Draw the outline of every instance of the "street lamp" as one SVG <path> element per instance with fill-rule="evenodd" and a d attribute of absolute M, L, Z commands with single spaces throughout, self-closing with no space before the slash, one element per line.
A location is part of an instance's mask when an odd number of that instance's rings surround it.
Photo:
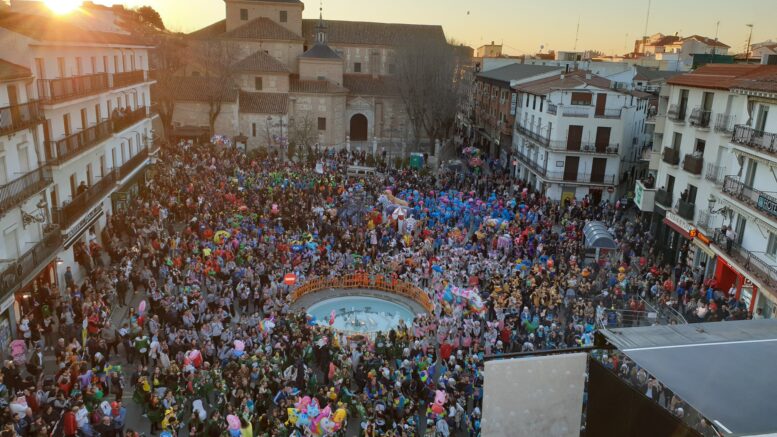
<path fill-rule="evenodd" d="M 734 221 L 733 220 L 734 211 L 732 209 L 725 205 L 719 209 L 715 210 L 715 206 L 717 202 L 717 199 L 711 193 L 708 199 L 708 211 L 711 215 L 715 215 L 719 214 L 724 216 L 724 222 L 727 216 L 728 216 L 730 222 Z"/>

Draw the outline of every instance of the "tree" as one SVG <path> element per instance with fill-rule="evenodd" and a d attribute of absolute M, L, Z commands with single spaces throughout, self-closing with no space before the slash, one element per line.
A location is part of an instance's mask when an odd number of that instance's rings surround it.
<path fill-rule="evenodd" d="M 455 124 L 455 117 L 461 97 L 460 82 L 456 77 L 457 65 L 454 49 L 444 41 L 428 40 L 412 40 L 400 45 L 396 51 L 396 67 L 399 93 L 410 119 L 416 144 L 420 142 L 421 135 L 425 133 L 431 142 L 437 139 L 444 140 L 449 136 Z"/>
<path fill-rule="evenodd" d="M 215 124 L 221 112 L 224 103 L 233 99 L 237 92 L 235 81 L 235 74 L 231 66 L 237 55 L 237 48 L 231 41 L 215 39 L 200 40 L 192 44 L 194 57 L 203 70 L 202 76 L 204 80 L 202 92 L 203 101 L 208 105 L 208 117 L 210 136 L 215 135 Z"/>
<path fill-rule="evenodd" d="M 186 52 L 186 43 L 181 37 L 166 35 L 158 39 L 156 47 L 150 54 L 154 72 L 153 77 L 156 81 L 152 94 L 159 116 L 167 133 L 171 127 L 176 103 L 177 90 L 180 80 L 177 76 L 180 69 L 184 66 L 187 59 Z"/>
<path fill-rule="evenodd" d="M 318 127 L 308 113 L 303 116 L 295 117 L 293 121 L 289 125 L 289 142 L 304 148 L 301 150 L 307 150 L 318 142 Z"/>
<path fill-rule="evenodd" d="M 154 9 L 150 6 L 142 6 L 134 10 L 139 17 L 142 22 L 150 25 L 154 27 L 159 30 L 165 30 L 165 26 L 162 19 L 160 14 Z"/>

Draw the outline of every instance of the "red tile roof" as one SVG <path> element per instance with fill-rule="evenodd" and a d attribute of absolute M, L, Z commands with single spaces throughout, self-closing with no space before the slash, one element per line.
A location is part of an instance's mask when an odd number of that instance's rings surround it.
<path fill-rule="evenodd" d="M 218 80 L 214 78 L 196 77 L 187 76 L 178 78 L 173 83 L 174 86 L 173 93 L 174 98 L 179 101 L 204 102 L 208 101 L 210 96 L 216 96 L 223 95 L 222 102 L 228 102 L 233 103 L 237 100 L 238 92 L 236 88 L 226 86 Z"/>
<path fill-rule="evenodd" d="M 215 22 L 210 25 L 193 32 L 189 33 L 187 36 L 198 39 L 207 39 L 216 37 L 221 35 L 226 32 L 226 19 Z"/>
<path fill-rule="evenodd" d="M 745 77 L 735 80 L 732 84 L 731 88 L 758 92 L 777 93 L 777 66 L 769 65 L 763 66 L 755 72 Z"/>
<path fill-rule="evenodd" d="M 349 90 L 328 80 L 302 80 L 296 75 L 292 75 L 290 78 L 290 92 L 297 93 L 321 93 L 326 94 L 347 93 Z"/>
<path fill-rule="evenodd" d="M 418 40 L 437 40 L 443 44 L 447 41 L 442 27 L 438 25 L 424 25 L 402 24 L 369 22 L 326 20 L 328 44 L 338 44 L 347 45 L 351 44 L 370 45 L 395 46 L 407 41 Z M 302 34 L 306 41 L 311 45 L 315 40 L 315 29 L 318 24 L 318 19 L 303 19 Z"/>
<path fill-rule="evenodd" d="M 517 86 L 516 89 L 522 92 L 539 95 L 546 95 L 555 90 L 560 89 L 570 89 L 577 88 L 581 86 L 590 86 L 598 88 L 606 89 L 610 88 L 611 82 L 603 77 L 591 74 L 589 79 L 585 71 L 578 70 L 563 74 L 555 75 L 551 77 L 525 83 Z"/>
<path fill-rule="evenodd" d="M 267 40 L 294 41 L 302 41 L 302 37 L 298 35 L 270 19 L 266 17 L 259 17 L 237 28 L 225 33 L 221 36 L 225 38 L 238 39 Z"/>
<path fill-rule="evenodd" d="M 28 78 L 32 76 L 31 72 L 28 68 L 0 59 L 0 80 L 8 80 L 6 81 Z"/>
<path fill-rule="evenodd" d="M 144 46 L 150 46 L 151 44 L 137 37 L 124 34 L 85 30 L 69 23 L 63 19 L 55 17 L 47 17 L 7 12 L 0 12 L 0 27 L 39 41 L 64 42 L 80 42 L 100 44 Z"/>
<path fill-rule="evenodd" d="M 667 82 L 672 85 L 686 86 L 699 88 L 718 89 L 726 90 L 730 89 L 737 79 L 741 79 L 774 66 L 738 64 L 707 64 L 692 72 L 687 73 L 670 78 Z"/>
<path fill-rule="evenodd" d="M 705 44 L 709 46 L 714 47 L 730 48 L 731 47 L 714 39 L 698 35 L 691 35 L 691 36 L 684 38 L 683 41 L 691 39 L 694 39 Z"/>
<path fill-rule="evenodd" d="M 350 94 L 378 96 L 399 96 L 399 91 L 396 79 L 390 76 L 379 76 L 374 79 L 371 75 L 361 74 L 348 74 L 343 76 L 343 86 L 349 90 Z"/>
<path fill-rule="evenodd" d="M 263 51 L 259 51 L 233 64 L 233 70 L 241 72 L 267 72 L 288 73 L 289 71 L 285 64 Z"/>
<path fill-rule="evenodd" d="M 239 110 L 241 113 L 262 114 L 285 114 L 288 109 L 288 93 L 282 93 L 245 92 L 240 92 L 239 99 Z"/>

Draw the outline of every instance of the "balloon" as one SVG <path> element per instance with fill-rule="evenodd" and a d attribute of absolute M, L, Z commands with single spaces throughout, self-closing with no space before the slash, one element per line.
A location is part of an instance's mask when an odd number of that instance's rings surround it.
<path fill-rule="evenodd" d="M 305 412 L 300 412 L 298 416 L 296 421 L 297 425 L 302 426 L 306 426 L 310 425 L 310 416 Z"/>
<path fill-rule="evenodd" d="M 238 351 L 244 351 L 245 347 L 245 345 L 243 341 L 239 340 L 235 340 L 234 343 L 234 348 Z"/>
<path fill-rule="evenodd" d="M 330 315 L 329 322 L 329 326 L 334 325 L 336 314 L 334 309 L 333 309 Z"/>
<path fill-rule="evenodd" d="M 438 415 L 442 414 L 444 410 L 442 406 L 442 405 L 437 404 L 433 404 L 431 408 L 432 412 L 433 412 Z"/>
<path fill-rule="evenodd" d="M 226 420 L 229 426 L 229 429 L 234 430 L 239 430 L 240 428 L 240 421 L 238 417 L 234 415 L 228 415 Z"/>
<path fill-rule="evenodd" d="M 299 414 L 299 410 L 296 408 L 287 408 L 288 422 L 294 425 L 297 423 L 298 418 Z"/>
<path fill-rule="evenodd" d="M 342 423 L 346 418 L 347 417 L 347 413 L 345 409 L 341 407 L 336 410 L 334 414 L 333 421 L 338 424 Z"/>
<path fill-rule="evenodd" d="M 140 302 L 138 309 L 138 313 L 141 315 L 144 313 L 146 308 L 147 304 L 145 300 L 144 300 Z"/>

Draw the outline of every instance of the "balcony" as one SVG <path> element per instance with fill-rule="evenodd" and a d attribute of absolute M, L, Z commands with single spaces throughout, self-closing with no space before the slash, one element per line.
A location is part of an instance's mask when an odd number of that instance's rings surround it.
<path fill-rule="evenodd" d="M 112 126 L 111 122 L 106 120 L 82 131 L 68 136 L 60 140 L 46 142 L 45 152 L 47 162 L 58 165 L 102 142 L 109 138 L 112 133 Z"/>
<path fill-rule="evenodd" d="M 564 117 L 587 118 L 590 116 L 591 111 L 592 107 L 590 106 L 575 105 L 571 106 L 562 106 L 561 111 L 561 115 Z"/>
<path fill-rule="evenodd" d="M 558 108 L 557 105 L 548 103 L 547 113 L 552 115 L 556 115 L 557 113 Z"/>
<path fill-rule="evenodd" d="M 684 157 L 683 163 L 683 169 L 688 172 L 694 175 L 700 176 L 704 167 L 704 162 L 703 158 L 689 154 Z"/>
<path fill-rule="evenodd" d="M 32 195 L 42 190 L 47 186 L 52 183 L 52 176 L 49 167 L 42 167 L 29 172 L 18 178 L 0 187 L 0 216 L 23 202 Z"/>
<path fill-rule="evenodd" d="M 599 111 L 594 111 L 594 118 L 611 119 L 621 119 L 622 111 L 621 107 L 616 109 L 606 109 Z"/>
<path fill-rule="evenodd" d="M 653 188 L 648 188 L 644 182 L 640 180 L 638 180 L 635 185 L 635 189 L 634 202 L 640 211 L 647 212 L 653 212 L 657 190 L 655 189 L 655 185 L 650 186 Z"/>
<path fill-rule="evenodd" d="M 618 155 L 621 146 L 617 143 L 601 143 L 584 141 L 579 143 L 575 142 L 570 142 L 569 139 L 566 141 L 551 141 L 549 145 L 550 149 L 558 151 L 566 151 L 578 153 L 603 154 Z"/>
<path fill-rule="evenodd" d="M 82 97 L 86 97 L 108 91 L 110 89 L 109 82 L 109 77 L 107 73 L 97 73 L 95 74 L 69 77 L 65 78 L 51 79 L 42 79 L 38 80 L 38 84 L 39 98 L 48 104 L 54 104 Z"/>
<path fill-rule="evenodd" d="M 134 156 L 120 166 L 117 170 L 117 174 L 116 179 L 121 180 L 125 178 L 129 175 L 136 169 L 148 158 L 149 154 L 149 148 L 143 148 Z"/>
<path fill-rule="evenodd" d="M 725 167 L 719 166 L 709 163 L 706 170 L 705 175 L 705 179 L 709 181 L 713 182 L 717 185 L 722 184 L 722 179 L 726 169 Z"/>
<path fill-rule="evenodd" d="M 663 151 L 662 161 L 666 163 L 674 166 L 679 165 L 679 150 L 671 147 L 665 147 Z"/>
<path fill-rule="evenodd" d="M 672 192 L 665 190 L 660 189 L 656 191 L 655 202 L 662 205 L 666 208 L 671 207 L 673 198 Z"/>
<path fill-rule="evenodd" d="M 546 172 L 546 169 L 538 163 L 530 159 L 527 155 L 520 151 L 517 152 L 518 158 L 522 163 L 522 164 L 526 166 L 533 171 L 541 176 L 545 176 Z"/>
<path fill-rule="evenodd" d="M 617 175 L 606 175 L 602 173 L 598 174 L 582 173 L 552 172 L 546 172 L 543 178 L 550 181 L 595 184 L 617 185 Z"/>
<path fill-rule="evenodd" d="M 702 108 L 695 108 L 691 113 L 689 120 L 690 124 L 695 127 L 700 128 L 709 128 L 711 117 L 711 111 L 700 109 Z"/>
<path fill-rule="evenodd" d="M 692 222 L 694 218 L 695 208 L 694 204 L 681 199 L 679 199 L 677 207 L 677 211 L 678 215 L 684 219 L 689 220 L 687 221 Z"/>
<path fill-rule="evenodd" d="M 734 125 L 735 117 L 731 115 L 725 114 L 717 114 L 715 123 L 714 128 L 715 132 L 730 135 L 734 132 Z"/>
<path fill-rule="evenodd" d="M 147 117 L 147 111 L 145 107 L 139 107 L 120 116 L 112 116 L 112 133 L 118 133 L 124 130 L 137 123 L 143 119 Z"/>
<path fill-rule="evenodd" d="M 533 141 L 538 143 L 544 146 L 548 146 L 550 142 L 550 139 L 541 135 L 541 134 L 530 131 L 529 129 L 518 124 L 516 124 L 516 131 L 520 134 L 528 138 Z"/>
<path fill-rule="evenodd" d="M 0 108 L 0 135 L 8 135 L 34 126 L 43 121 L 44 117 L 38 101 L 31 101 L 29 102 Z"/>
<path fill-rule="evenodd" d="M 61 227 L 65 229 L 69 227 L 88 211 L 100 200 L 110 193 L 117 181 L 117 171 L 112 171 L 102 177 L 99 181 L 80 194 L 76 195 L 70 202 L 60 207 L 52 208 L 52 220 Z"/>
<path fill-rule="evenodd" d="M 777 221 L 777 193 L 758 190 L 741 182 L 734 176 L 726 176 L 722 191 L 726 194 L 750 207 L 769 219 Z"/>
<path fill-rule="evenodd" d="M 43 263 L 47 261 L 58 252 L 61 246 L 62 242 L 61 234 L 58 227 L 54 226 L 48 232 L 40 242 L 13 262 L 7 265 L 6 269 L 0 273 L 0 289 L 2 293 L 0 300 L 4 301 L 8 295 L 15 292 L 29 280 L 28 278 L 35 275 L 44 267 Z"/>
<path fill-rule="evenodd" d="M 147 81 L 147 72 L 144 70 L 134 70 L 136 71 L 131 71 L 116 73 L 112 73 L 112 88 L 120 88 L 130 86 L 135 84 L 142 83 Z"/>
<path fill-rule="evenodd" d="M 667 118 L 672 121 L 676 123 L 684 123 L 686 116 L 686 110 L 683 106 L 683 108 L 676 104 L 673 104 L 669 106 L 667 113 Z"/>
<path fill-rule="evenodd" d="M 762 153 L 777 155 L 777 133 L 771 133 L 757 130 L 745 125 L 735 125 L 732 142 L 736 144 L 748 147 Z"/>

